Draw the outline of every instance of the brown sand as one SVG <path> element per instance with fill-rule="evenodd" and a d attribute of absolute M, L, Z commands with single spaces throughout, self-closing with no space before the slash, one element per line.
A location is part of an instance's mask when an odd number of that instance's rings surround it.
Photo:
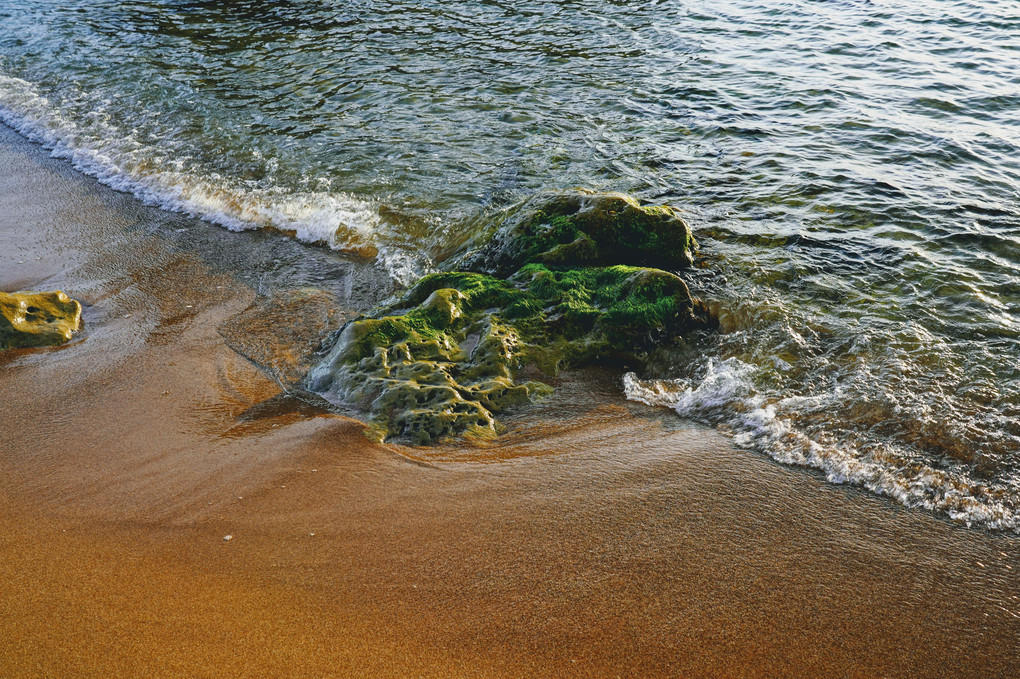
<path fill-rule="evenodd" d="M 521 416 L 504 439 L 489 446 L 415 450 L 369 444 L 356 420 L 299 409 L 279 396 L 301 352 L 342 319 L 321 302 L 289 308 L 285 287 L 317 286 L 332 291 L 338 310 L 363 307 L 387 289 L 370 268 L 268 234 L 237 234 L 149 208 L 92 182 L 0 127 L 0 290 L 61 288 L 86 304 L 83 336 L 60 350 L 7 352 L 0 363 L 0 677 L 257 676 L 1020 676 L 1020 539 L 965 528 L 734 448 L 718 433 L 621 400 L 616 375 L 597 370 L 564 382 L 553 400 Z M 225 338 L 266 366 L 274 379 L 227 346 Z M 229 320 L 255 303 L 261 310 Z"/>

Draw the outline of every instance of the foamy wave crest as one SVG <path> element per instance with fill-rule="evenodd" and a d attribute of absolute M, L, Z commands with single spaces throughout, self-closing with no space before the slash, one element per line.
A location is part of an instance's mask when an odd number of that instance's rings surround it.
<path fill-rule="evenodd" d="M 813 397 L 768 398 L 757 391 L 753 382 L 757 367 L 734 358 L 723 360 L 708 358 L 698 378 L 670 380 L 641 380 L 632 372 L 623 376 L 626 398 L 650 405 L 669 407 L 683 417 L 714 425 L 731 434 L 737 446 L 759 451 L 782 463 L 806 466 L 821 470 L 830 482 L 856 484 L 882 495 L 888 496 L 909 507 L 919 507 L 946 514 L 953 520 L 967 525 L 980 524 L 990 528 L 1020 531 L 1020 519 L 1007 492 L 979 483 L 958 470 L 933 468 L 889 444 L 864 440 L 853 441 L 800 423 L 805 413 L 826 409 L 837 412 L 843 399 L 838 391 Z"/>
<path fill-rule="evenodd" d="M 277 187 L 266 188 L 240 184 L 226 177 L 189 168 L 184 159 L 170 157 L 164 150 L 140 143 L 133 135 L 115 127 L 98 110 L 86 120 L 77 122 L 66 116 L 29 82 L 0 72 L 0 121 L 51 151 L 53 156 L 69 160 L 76 169 L 115 189 L 132 194 L 147 204 L 201 218 L 235 231 L 263 228 L 281 231 L 300 240 L 367 257 L 379 256 L 379 260 L 396 279 L 405 283 L 414 277 L 421 264 L 411 256 L 384 249 L 378 242 L 382 221 L 375 205 L 342 193 L 318 191 L 293 191 Z"/>

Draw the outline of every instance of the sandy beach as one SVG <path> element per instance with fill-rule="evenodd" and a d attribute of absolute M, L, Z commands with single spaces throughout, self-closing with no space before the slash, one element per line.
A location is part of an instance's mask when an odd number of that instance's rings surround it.
<path fill-rule="evenodd" d="M 1020 545 L 1014 535 L 966 528 L 741 449 L 716 431 L 622 399 L 618 373 L 595 369 L 562 378 L 554 397 L 511 418 L 508 432 L 496 442 L 417 449 L 370 443 L 357 420 L 317 409 L 285 395 L 324 335 L 387 294 L 390 283 L 371 266 L 267 232 L 237 233 L 145 206 L 86 177 L 0 126 L 0 290 L 62 290 L 84 304 L 84 329 L 71 344 L 57 349 L 10 351 L 0 360 L 0 677 L 255 676 L 433 676 L 1008 677 L 1020 675 Z"/>

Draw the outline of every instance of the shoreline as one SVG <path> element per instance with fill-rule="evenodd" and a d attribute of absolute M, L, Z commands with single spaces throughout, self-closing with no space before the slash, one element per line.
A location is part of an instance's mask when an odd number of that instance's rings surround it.
<path fill-rule="evenodd" d="M 1013 646 L 1020 631 L 1020 542 L 1012 536 L 961 527 L 855 488 L 830 485 L 815 471 L 782 466 L 753 452 L 736 449 L 717 432 L 624 400 L 611 373 L 593 370 L 581 382 L 565 380 L 551 401 L 520 416 L 496 443 L 416 449 L 370 443 L 354 419 L 277 407 L 280 384 L 230 347 L 223 328 L 253 308 L 237 337 L 278 378 L 294 365 L 288 352 L 381 297 L 390 284 L 369 265 L 264 232 L 233 233 L 184 216 L 160 211 L 98 184 L 0 125 L 0 289 L 62 289 L 85 305 L 85 332 L 63 349 L 13 352 L 0 358 L 0 579 L 17 584 L 0 595 L 0 664 L 13 676 L 207 675 L 366 676 L 760 676 L 826 674 L 857 676 L 1010 676 L 1020 672 Z M 273 315 L 262 300 L 287 300 L 288 289 L 326 289 L 316 304 L 292 307 L 306 316 Z"/>

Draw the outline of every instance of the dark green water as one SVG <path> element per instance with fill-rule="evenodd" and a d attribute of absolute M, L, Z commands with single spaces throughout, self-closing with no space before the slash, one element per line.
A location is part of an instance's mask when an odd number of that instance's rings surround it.
<path fill-rule="evenodd" d="M 647 375 L 624 380 L 628 395 L 728 429 L 738 442 L 784 461 L 817 467 L 835 482 L 852 482 L 966 522 L 1016 530 L 1020 525 L 1020 36 L 1020 4 L 1005 1 L 683 2 L 261 2 L 0 0 L 0 119 L 111 185 L 168 208 L 190 212 L 233 229 L 272 227 L 376 259 L 398 279 L 409 281 L 476 237 L 478 219 L 540 189 L 579 186 L 622 191 L 687 210 L 708 266 L 693 275 L 691 287 L 720 310 L 726 333 L 703 339 Z"/>

